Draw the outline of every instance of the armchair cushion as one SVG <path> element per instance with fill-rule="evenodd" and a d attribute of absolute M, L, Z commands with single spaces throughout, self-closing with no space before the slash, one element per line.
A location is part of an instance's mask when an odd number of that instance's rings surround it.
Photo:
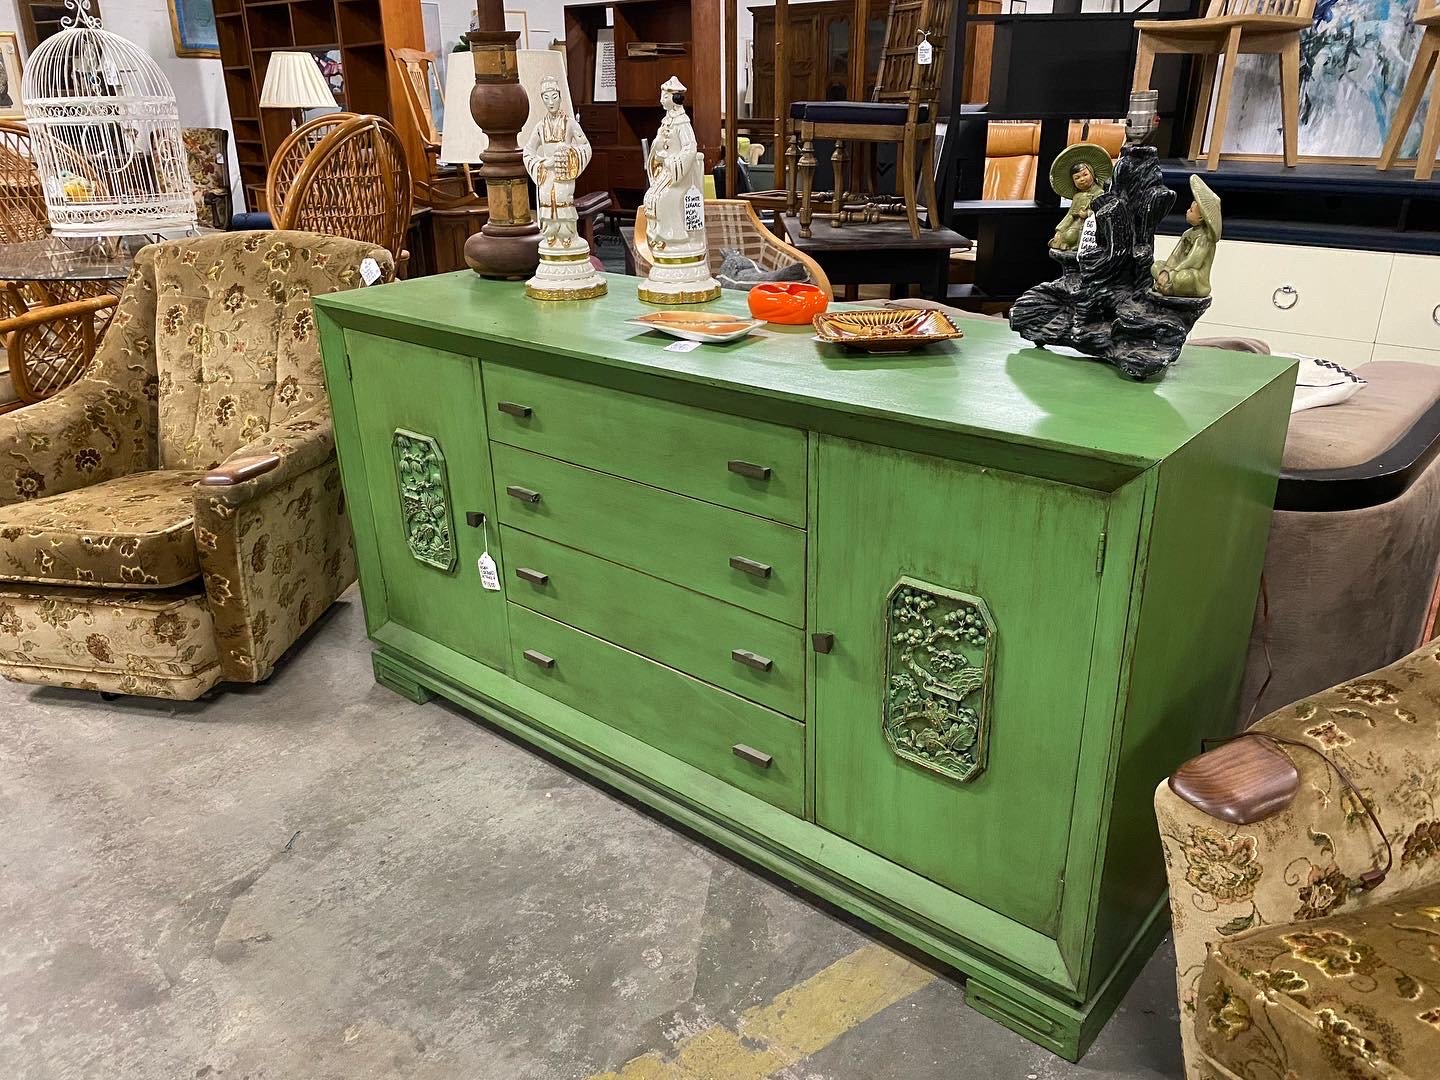
<path fill-rule="evenodd" d="M 907 103 L 885 102 L 810 101 L 791 103 L 790 119 L 822 124 L 840 123 L 845 124 L 861 124 L 902 125 L 906 123 L 909 107 Z M 929 105 L 921 104 L 917 114 L 917 122 L 924 123 L 929 120 Z"/>
<path fill-rule="evenodd" d="M 54 496 L 0 507 L 0 581 L 131 589 L 164 589 L 195 579 L 200 573 L 194 527 L 194 484 L 204 473 L 189 471 L 148 471 L 128 475 Z"/>
<path fill-rule="evenodd" d="M 1220 1075 L 1256 1080 L 1280 1077 L 1384 1077 L 1395 1080 L 1433 1076 L 1440 1049 L 1440 886 L 1432 886 L 1359 910 L 1290 926 L 1265 926 L 1221 942 L 1210 952 L 1200 983 L 1195 1028 L 1205 1065 Z"/>

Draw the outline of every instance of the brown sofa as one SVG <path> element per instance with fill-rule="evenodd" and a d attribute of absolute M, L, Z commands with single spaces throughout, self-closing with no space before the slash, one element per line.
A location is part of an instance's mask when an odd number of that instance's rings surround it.
<path fill-rule="evenodd" d="M 86 377 L 40 404 L 0 417 L 0 674 L 15 681 L 192 700 L 220 681 L 255 682 L 266 678 L 281 655 L 354 579 L 353 550 L 343 502 L 310 296 L 360 286 L 362 260 L 373 259 L 386 277 L 394 272 L 389 252 L 351 240 L 300 233 L 251 232 L 214 235 L 152 246 L 140 252 L 110 328 Z"/>

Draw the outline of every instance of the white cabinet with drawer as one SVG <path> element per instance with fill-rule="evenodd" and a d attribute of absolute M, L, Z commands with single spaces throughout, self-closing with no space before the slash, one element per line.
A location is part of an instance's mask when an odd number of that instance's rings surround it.
<path fill-rule="evenodd" d="M 1246 336 L 1265 340 L 1273 351 L 1316 355 L 1351 367 L 1376 358 L 1440 362 L 1440 257 L 1228 240 L 1221 240 L 1212 273 L 1213 303 L 1191 336 Z M 1177 236 L 1156 237 L 1156 258 L 1164 259 L 1179 241 Z"/>

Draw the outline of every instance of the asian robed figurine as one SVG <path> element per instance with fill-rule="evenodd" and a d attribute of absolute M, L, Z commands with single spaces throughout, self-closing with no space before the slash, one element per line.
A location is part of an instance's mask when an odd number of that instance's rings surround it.
<path fill-rule="evenodd" d="M 1186 221 L 1191 227 L 1184 233 L 1168 259 L 1154 264 L 1153 271 L 1156 291 L 1167 296 L 1190 297 L 1207 297 L 1211 295 L 1210 272 L 1222 227 L 1222 218 L 1219 198 L 1198 175 L 1192 175 L 1189 180 L 1193 201 L 1186 213 Z"/>
<path fill-rule="evenodd" d="M 712 301 L 720 296 L 720 284 L 709 274 L 703 198 L 704 163 L 689 116 L 683 107 L 686 88 L 673 75 L 661 86 L 661 104 L 666 111 L 652 144 L 645 166 L 650 185 L 644 197 L 645 239 L 651 253 L 651 270 L 638 289 L 640 300 L 658 304 L 679 304 Z"/>
<path fill-rule="evenodd" d="M 1158 288 L 1153 246 L 1156 227 L 1174 203 L 1175 193 L 1165 185 L 1154 147 L 1131 141 L 1114 167 L 1111 187 L 1091 200 L 1076 249 L 1051 248 L 1049 254 L 1061 267 L 1062 277 L 1030 289 L 1011 306 L 1010 326 L 1036 345 L 1063 344 L 1110 363 L 1135 380 L 1151 377 L 1176 360 L 1193 325 L 1210 306 L 1209 296 L 1188 296 Z M 1186 288 L 1199 287 L 1198 266 L 1187 265 L 1183 280 Z M 1214 222 L 1219 222 L 1217 199 Z"/>
<path fill-rule="evenodd" d="M 1091 207 L 1095 199 L 1102 194 L 1113 176 L 1113 163 L 1104 148 L 1093 144 L 1081 143 L 1069 147 L 1056 157 L 1050 171 L 1050 182 L 1053 190 L 1062 197 L 1070 200 L 1070 206 L 1049 244 L 1050 249 L 1072 251 L 1079 246 L 1084 224 L 1092 212 Z"/>
<path fill-rule="evenodd" d="M 589 162 L 593 151 L 582 129 L 565 107 L 558 79 L 548 75 L 541 82 L 540 97 L 545 111 L 522 147 L 522 161 L 537 190 L 537 219 L 541 228 L 538 272 L 526 283 L 526 295 L 543 300 L 575 300 L 599 297 L 607 292 L 606 280 L 592 266 L 588 244 L 577 234 L 578 218 L 574 203 L 576 180 Z"/>

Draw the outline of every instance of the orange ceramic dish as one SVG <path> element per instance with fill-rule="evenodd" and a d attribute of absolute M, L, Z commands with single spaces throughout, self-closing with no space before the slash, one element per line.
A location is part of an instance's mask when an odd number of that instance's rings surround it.
<path fill-rule="evenodd" d="M 748 305 L 753 316 L 771 323 L 790 325 L 801 325 L 810 324 L 815 316 L 825 311 L 829 301 L 823 290 L 812 284 L 796 282 L 778 283 L 760 283 L 751 288 L 748 294 Z"/>

